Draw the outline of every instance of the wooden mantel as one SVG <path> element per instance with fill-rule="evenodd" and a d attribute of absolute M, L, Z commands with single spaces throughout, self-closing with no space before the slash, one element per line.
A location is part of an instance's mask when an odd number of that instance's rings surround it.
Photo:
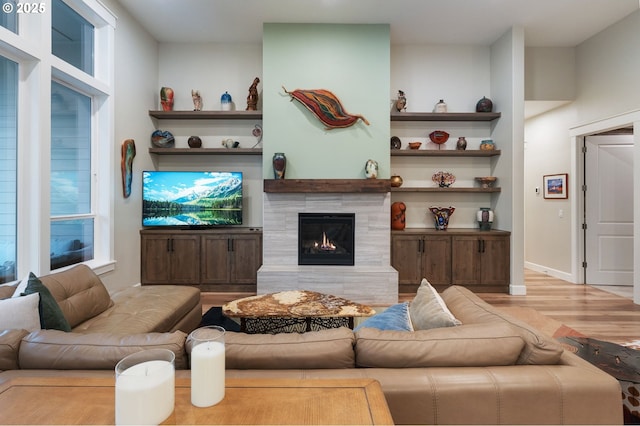
<path fill-rule="evenodd" d="M 281 179 L 277 180 L 273 179 L 264 179 L 264 192 L 267 193 L 383 193 L 390 192 L 391 187 L 389 179 Z"/>

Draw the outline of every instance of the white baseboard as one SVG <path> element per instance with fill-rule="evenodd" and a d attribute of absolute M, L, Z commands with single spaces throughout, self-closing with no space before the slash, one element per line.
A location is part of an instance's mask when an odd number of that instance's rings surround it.
<path fill-rule="evenodd" d="M 525 262 L 525 268 L 541 273 L 566 281 L 570 283 L 579 284 L 575 282 L 573 275 L 569 273 L 553 269 L 543 265 L 539 265 L 531 262 Z"/>

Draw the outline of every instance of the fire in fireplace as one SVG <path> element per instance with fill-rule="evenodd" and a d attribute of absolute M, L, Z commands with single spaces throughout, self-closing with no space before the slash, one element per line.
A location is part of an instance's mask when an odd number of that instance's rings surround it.
<path fill-rule="evenodd" d="M 354 246 L 355 214 L 351 213 L 299 213 L 298 242 L 298 265 L 354 265 Z"/>

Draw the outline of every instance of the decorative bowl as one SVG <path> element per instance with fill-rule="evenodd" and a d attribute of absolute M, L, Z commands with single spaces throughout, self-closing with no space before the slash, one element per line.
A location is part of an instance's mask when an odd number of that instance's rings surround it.
<path fill-rule="evenodd" d="M 451 173 L 442 171 L 440 171 L 432 175 L 432 181 L 438 185 L 439 187 L 444 188 L 448 187 L 453 184 L 456 180 L 455 176 Z"/>
<path fill-rule="evenodd" d="M 401 176 L 397 175 L 394 175 L 390 177 L 390 185 L 393 187 L 399 187 L 403 184 L 403 180 Z"/>
<path fill-rule="evenodd" d="M 155 130 L 151 136 L 151 142 L 153 146 L 160 148 L 170 148 L 175 145 L 175 141 L 174 137 L 170 131 Z"/>
<path fill-rule="evenodd" d="M 422 143 L 423 142 L 409 142 L 408 145 L 410 149 L 419 149 L 421 147 Z"/>
<path fill-rule="evenodd" d="M 484 188 L 488 188 L 493 187 L 493 185 L 497 179 L 496 177 L 490 176 L 487 176 L 483 177 L 475 177 L 475 180 L 480 183 L 481 187 Z"/>
<path fill-rule="evenodd" d="M 430 140 L 434 143 L 439 145 L 442 144 L 446 143 L 450 135 L 447 132 L 439 130 L 438 130 L 431 132 L 429 135 Z"/>

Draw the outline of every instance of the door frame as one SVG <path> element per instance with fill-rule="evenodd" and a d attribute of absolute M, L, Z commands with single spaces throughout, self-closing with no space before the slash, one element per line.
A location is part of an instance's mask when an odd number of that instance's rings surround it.
<path fill-rule="evenodd" d="M 632 125 L 634 130 L 633 140 L 634 144 L 634 169 L 633 176 L 634 182 L 640 182 L 640 109 L 579 125 L 570 128 L 569 133 L 571 140 L 571 173 L 576 179 L 569 179 L 569 193 L 580 194 L 571 205 L 572 237 L 571 247 L 572 255 L 572 278 L 575 283 L 585 283 L 585 273 L 582 263 L 584 259 L 584 233 L 582 229 L 583 214 L 585 206 L 582 188 L 584 184 L 584 164 L 582 160 L 582 149 L 584 137 L 611 130 Z M 634 226 L 634 265 L 640 265 L 640 226 Z M 634 185 L 634 223 L 640 223 L 640 185 Z M 634 271 L 633 286 L 634 303 L 640 304 L 640 270 Z"/>

